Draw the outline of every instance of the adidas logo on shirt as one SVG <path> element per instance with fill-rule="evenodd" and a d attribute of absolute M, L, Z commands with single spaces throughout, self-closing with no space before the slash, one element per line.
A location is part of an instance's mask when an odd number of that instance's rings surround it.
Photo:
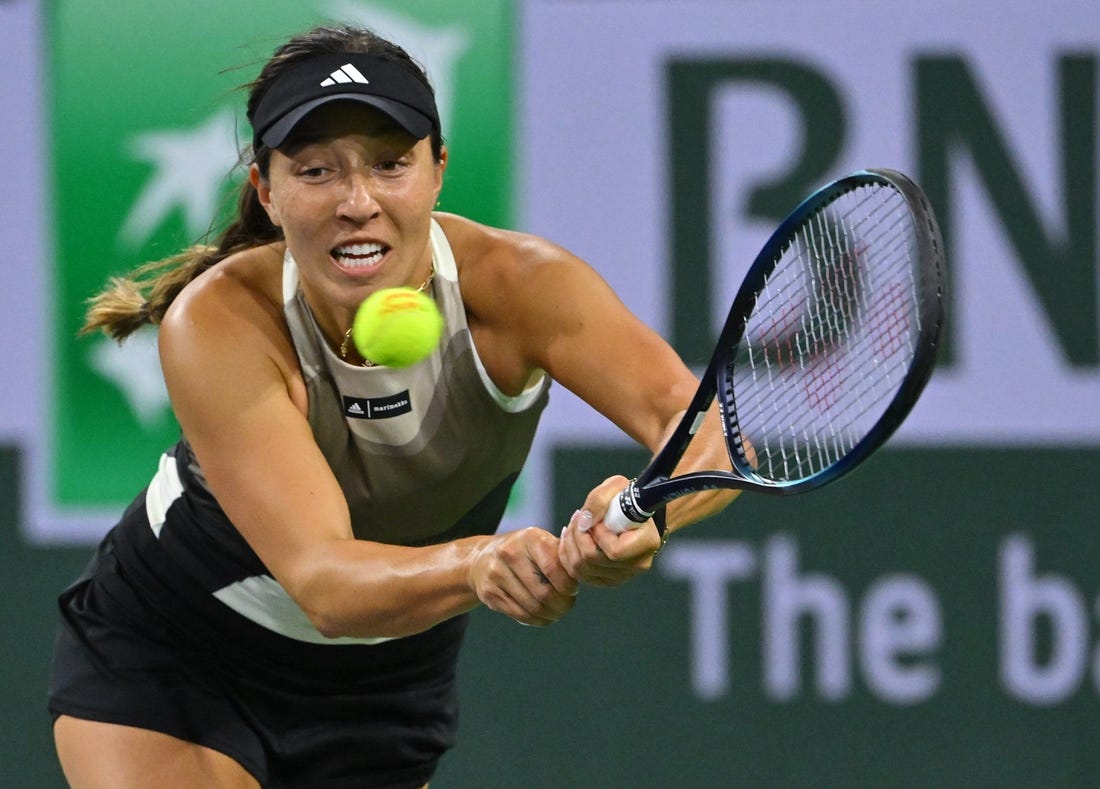
<path fill-rule="evenodd" d="M 409 390 L 404 390 L 395 394 L 381 397 L 369 398 L 360 398 L 343 395 L 344 414 L 347 418 L 370 420 L 393 418 L 413 412 Z"/>
<path fill-rule="evenodd" d="M 369 82 L 355 66 L 349 63 L 334 71 L 330 76 L 319 84 L 325 88 L 339 83 L 342 84 L 350 83 L 369 84 Z"/>

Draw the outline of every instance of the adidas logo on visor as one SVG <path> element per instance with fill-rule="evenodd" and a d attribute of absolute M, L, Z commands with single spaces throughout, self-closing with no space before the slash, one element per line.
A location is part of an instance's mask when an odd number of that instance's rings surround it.
<path fill-rule="evenodd" d="M 348 63 L 332 73 L 330 76 L 320 83 L 321 86 L 326 87 L 338 84 L 354 83 L 365 84 L 369 84 L 369 82 L 354 65 Z"/>

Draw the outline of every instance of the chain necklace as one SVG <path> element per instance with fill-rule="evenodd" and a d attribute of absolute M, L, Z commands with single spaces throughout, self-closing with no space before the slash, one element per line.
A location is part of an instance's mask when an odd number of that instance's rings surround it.
<path fill-rule="evenodd" d="M 347 362 L 347 356 L 351 345 L 352 327 L 349 327 L 345 333 L 338 352 L 339 358 L 343 361 Z M 433 258 L 427 278 L 416 288 L 417 293 L 426 291 L 431 285 L 434 279 L 435 273 L 434 259 Z M 367 367 L 375 367 L 376 363 L 368 359 L 364 358 L 360 366 Z"/>

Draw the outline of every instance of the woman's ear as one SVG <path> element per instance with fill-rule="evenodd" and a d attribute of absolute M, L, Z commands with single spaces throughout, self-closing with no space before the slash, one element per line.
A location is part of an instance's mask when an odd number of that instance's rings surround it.
<path fill-rule="evenodd" d="M 250 182 L 257 193 L 258 198 L 261 204 L 267 213 L 273 225 L 277 227 L 281 227 L 277 209 L 272 200 L 270 185 L 267 179 L 263 177 L 257 165 L 252 163 L 249 170 L 249 178 Z"/>
<path fill-rule="evenodd" d="M 439 198 L 443 185 L 443 177 L 448 161 L 448 150 L 445 146 L 441 148 L 439 161 L 435 166 L 435 197 L 438 205 Z"/>

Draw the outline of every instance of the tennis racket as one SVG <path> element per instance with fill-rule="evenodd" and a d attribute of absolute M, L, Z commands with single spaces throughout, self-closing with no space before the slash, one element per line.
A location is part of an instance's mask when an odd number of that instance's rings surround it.
<path fill-rule="evenodd" d="M 868 168 L 832 182 L 808 197 L 780 224 L 756 258 L 737 293 L 699 387 L 682 420 L 651 462 L 612 502 L 604 521 L 615 532 L 640 526 L 668 501 L 687 494 L 711 489 L 742 489 L 793 495 L 818 488 L 850 472 L 883 444 L 909 414 L 932 373 L 943 316 L 943 247 L 935 216 L 922 190 L 901 172 Z M 672 475 L 716 397 L 733 472 L 717 470 Z"/>

